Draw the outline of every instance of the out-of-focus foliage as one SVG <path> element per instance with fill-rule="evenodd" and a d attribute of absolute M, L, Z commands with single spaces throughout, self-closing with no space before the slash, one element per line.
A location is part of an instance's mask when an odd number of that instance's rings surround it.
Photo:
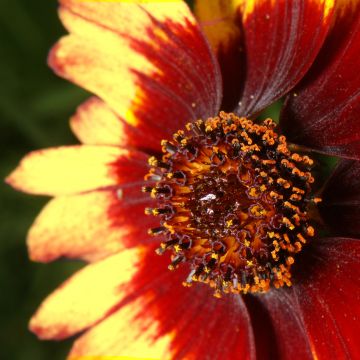
<path fill-rule="evenodd" d="M 65 32 L 57 17 L 57 0 L 0 0 L 0 134 L 1 138 L 0 175 L 2 179 L 15 167 L 22 156 L 32 150 L 76 142 L 68 127 L 68 119 L 75 109 L 87 96 L 84 91 L 56 77 L 46 65 L 47 53 L 52 44 Z M 27 257 L 25 242 L 27 230 L 43 205 L 48 199 L 17 193 L 1 181 L 0 186 L 0 310 L 0 358 L 8 360 L 16 359 L 33 360 L 64 359 L 71 342 L 56 343 L 39 341 L 27 329 L 28 320 L 42 299 L 81 265 L 75 262 L 60 262 L 49 265 L 31 263 Z"/>

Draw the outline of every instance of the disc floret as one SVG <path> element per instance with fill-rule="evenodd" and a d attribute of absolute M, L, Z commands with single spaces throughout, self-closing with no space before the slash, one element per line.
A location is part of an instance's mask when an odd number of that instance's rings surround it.
<path fill-rule="evenodd" d="M 157 200 L 157 207 L 145 209 L 145 214 L 159 216 L 160 226 L 149 230 L 151 235 L 161 235 L 163 239 L 157 253 L 162 254 L 167 250 L 172 251 L 170 270 L 174 270 L 182 263 L 190 263 L 190 273 L 183 283 L 189 287 L 195 282 L 207 283 L 214 289 L 216 297 L 228 292 L 241 293 L 266 291 L 273 287 L 291 286 L 291 268 L 295 261 L 295 256 L 314 234 L 314 229 L 309 223 L 308 204 L 319 199 L 311 198 L 311 185 L 314 181 L 311 171 L 313 161 L 308 157 L 290 151 L 285 138 L 274 131 L 276 124 L 269 118 L 259 125 L 248 119 L 222 112 L 219 116 L 187 124 L 186 128 L 175 133 L 172 140 L 162 142 L 162 159 L 149 158 L 150 172 L 145 178 L 154 185 L 142 188 Z"/>

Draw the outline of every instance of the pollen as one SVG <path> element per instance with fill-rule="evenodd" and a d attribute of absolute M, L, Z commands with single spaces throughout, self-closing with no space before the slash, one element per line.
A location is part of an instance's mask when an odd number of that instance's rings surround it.
<path fill-rule="evenodd" d="M 275 132 L 276 124 L 269 118 L 259 125 L 248 119 L 222 112 L 219 116 L 187 124 L 185 128 L 175 133 L 172 140 L 162 140 L 162 158 L 149 158 L 149 172 L 145 178 L 150 184 L 142 189 L 157 201 L 157 207 L 144 209 L 147 215 L 159 217 L 159 226 L 149 230 L 149 234 L 161 237 L 161 243 L 156 252 L 161 255 L 167 251 L 171 253 L 170 271 L 187 264 L 190 271 L 183 284 L 188 287 L 197 282 L 205 283 L 214 289 L 214 296 L 219 297 L 225 293 L 251 293 L 266 292 L 272 287 L 291 286 L 291 271 L 298 254 L 309 240 L 315 235 L 308 209 L 310 203 L 317 203 L 322 200 L 311 195 L 311 185 L 314 181 L 311 171 L 314 162 L 307 156 L 291 152 L 284 136 L 280 136 Z"/>

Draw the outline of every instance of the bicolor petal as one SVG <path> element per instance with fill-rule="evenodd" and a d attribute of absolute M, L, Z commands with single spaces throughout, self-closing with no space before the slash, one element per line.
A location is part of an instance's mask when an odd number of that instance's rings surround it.
<path fill-rule="evenodd" d="M 141 257 L 141 252 L 139 248 L 127 250 L 115 255 L 95 264 L 88 265 L 70 278 L 61 286 L 50 295 L 42 304 L 30 321 L 30 329 L 39 337 L 43 339 L 61 339 L 69 337 L 95 324 L 114 311 L 123 299 L 126 293 L 125 289 L 127 285 L 131 280 L 138 267 L 138 263 Z"/>
<path fill-rule="evenodd" d="M 221 79 L 216 60 L 200 29 L 186 4 L 182 1 L 134 3 L 124 2 L 85 2 L 73 0 L 61 0 L 60 17 L 70 34 L 62 39 L 53 49 L 49 58 L 49 63 L 56 73 L 78 84 L 102 98 L 121 119 L 149 134 L 157 133 L 158 138 L 167 138 L 189 121 L 202 117 L 208 117 L 218 111 L 221 100 Z"/>
<path fill-rule="evenodd" d="M 332 20 L 334 0 L 291 0 L 287 1 L 283 0 L 278 1 L 268 0 L 254 0 L 250 1 L 243 1 L 243 23 L 246 53 L 246 77 L 244 91 L 237 112 L 242 115 L 254 115 L 283 96 L 299 82 L 313 63 L 328 33 Z"/>
<path fill-rule="evenodd" d="M 137 317 L 139 309 L 146 305 L 139 299 L 123 306 L 99 324 L 95 326 L 75 341 L 67 360 L 98 359 L 105 359 L 109 358 L 118 359 L 171 359 L 171 354 L 170 347 L 172 334 L 167 334 L 160 337 L 157 335 L 158 331 L 158 323 L 151 315 L 150 317 L 142 316 L 141 318 Z"/>
<path fill-rule="evenodd" d="M 360 92 L 359 87 L 360 81 L 359 62 L 360 40 L 360 1 L 339 1 L 336 20 L 329 36 L 313 68 L 299 86 L 288 97 L 282 116 L 281 125 L 285 133 L 291 141 L 330 155 L 356 159 L 360 159 L 360 124 L 358 120 L 358 115 L 360 111 Z"/>
<path fill-rule="evenodd" d="M 243 0 L 233 0 L 229 1 L 215 0 L 196 0 L 194 10 L 199 22 L 209 41 L 217 57 L 221 70 L 223 81 L 223 95 L 222 110 L 231 111 L 237 106 L 243 86 L 243 80 L 245 75 L 244 52 L 244 48 L 241 21 L 241 16 L 240 5 Z"/>
<path fill-rule="evenodd" d="M 173 359 L 199 359 L 203 358 L 220 359 L 255 359 L 254 337 L 248 312 L 241 295 L 228 295 L 222 299 L 214 298 L 214 290 L 207 285 L 199 284 L 190 288 L 181 285 L 189 275 L 190 270 L 185 265 L 173 272 L 168 270 L 169 259 L 167 255 L 159 256 L 149 249 L 149 253 L 144 257 L 139 270 L 134 278 L 130 292 L 130 299 L 140 297 L 146 300 L 138 310 L 138 318 L 147 317 L 152 314 L 159 325 L 156 335 L 160 338 L 172 333 L 171 347 Z"/>
<path fill-rule="evenodd" d="M 30 229 L 27 242 L 30 258 L 35 261 L 49 262 L 62 257 L 78 259 L 79 258 L 89 261 L 96 261 L 127 248 L 146 244 L 153 241 L 147 233 L 147 229 L 158 225 L 155 219 L 144 214 L 144 206 L 151 206 L 151 202 L 148 196 L 142 193 L 139 185 L 126 185 L 128 186 L 75 195 L 58 197 L 50 201 L 44 208 Z"/>
<path fill-rule="evenodd" d="M 78 193 L 111 186 L 132 182 L 142 182 L 147 170 L 147 156 L 143 153 L 114 147 L 96 146 L 69 146 L 65 147 L 54 148 L 32 152 L 25 157 L 14 171 L 6 180 L 12 186 L 22 191 L 34 194 L 49 195 L 62 195 Z"/>
<path fill-rule="evenodd" d="M 131 125 L 122 119 L 103 101 L 96 97 L 92 97 L 78 107 L 76 114 L 71 118 L 70 123 L 72 131 L 83 144 L 90 145 L 106 145 L 119 146 L 123 148 L 132 147 L 148 152 L 159 152 L 161 139 L 156 131 L 150 133 L 145 131 L 140 127 L 136 127 Z"/>

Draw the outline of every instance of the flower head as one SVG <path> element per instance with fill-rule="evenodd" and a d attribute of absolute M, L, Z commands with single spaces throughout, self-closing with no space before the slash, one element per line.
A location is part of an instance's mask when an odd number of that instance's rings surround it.
<path fill-rule="evenodd" d="M 28 241 L 30 256 L 35 261 L 48 262 L 63 257 L 83 259 L 89 263 L 45 300 L 30 322 L 30 329 L 43 339 L 60 339 L 84 332 L 75 342 L 69 357 L 96 356 L 129 356 L 143 358 L 235 359 L 276 358 L 320 359 L 358 357 L 360 350 L 356 340 L 359 315 L 359 232 L 358 226 L 360 183 L 360 126 L 357 118 L 360 107 L 358 59 L 360 39 L 360 5 L 358 1 L 312 0 L 290 1 L 195 1 L 195 16 L 183 1 L 94 1 L 60 0 L 60 16 L 69 33 L 56 44 L 49 55 L 49 63 L 56 73 L 96 94 L 79 108 L 71 121 L 71 128 L 83 145 L 36 151 L 26 157 L 7 180 L 12 186 L 26 192 L 54 196 L 30 229 Z M 278 127 L 270 118 L 260 123 L 256 115 L 281 97 L 285 99 Z M 323 156 L 339 156 L 339 165 L 328 179 L 321 175 Z"/>

